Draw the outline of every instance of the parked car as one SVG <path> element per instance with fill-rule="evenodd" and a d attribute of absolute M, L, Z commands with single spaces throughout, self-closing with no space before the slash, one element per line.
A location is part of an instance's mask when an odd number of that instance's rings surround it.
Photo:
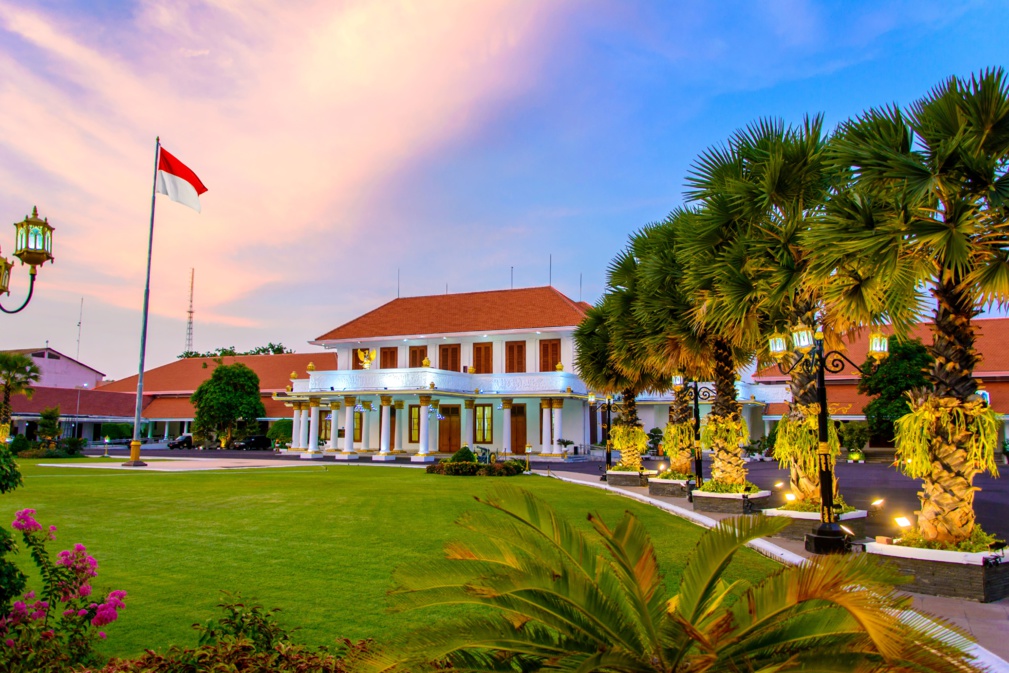
<path fill-rule="evenodd" d="M 272 441 L 267 437 L 263 435 L 253 435 L 237 441 L 234 443 L 233 448 L 240 450 L 266 450 L 272 448 Z"/>
<path fill-rule="evenodd" d="M 193 441 L 192 434 L 188 433 L 185 433 L 176 438 L 175 440 L 169 441 L 167 445 L 169 449 L 193 449 Z"/>

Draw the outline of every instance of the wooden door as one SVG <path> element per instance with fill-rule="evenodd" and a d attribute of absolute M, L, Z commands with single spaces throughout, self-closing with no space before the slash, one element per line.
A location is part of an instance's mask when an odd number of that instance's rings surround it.
<path fill-rule="evenodd" d="M 506 362 L 505 373 L 522 373 L 526 372 L 526 366 L 525 341 L 506 342 Z"/>
<path fill-rule="evenodd" d="M 439 357 L 438 368 L 443 370 L 456 371 L 460 371 L 460 344 L 444 344 L 439 346 Z"/>
<path fill-rule="evenodd" d="M 493 363 L 492 359 L 493 351 L 493 344 L 491 342 L 473 343 L 473 361 L 474 373 L 481 374 L 488 374 L 493 372 Z"/>
<path fill-rule="evenodd" d="M 382 369 L 394 369 L 398 367 L 398 347 L 384 347 L 380 349 L 380 360 L 379 367 Z"/>
<path fill-rule="evenodd" d="M 441 405 L 439 411 L 443 419 L 439 420 L 438 436 L 439 442 L 438 451 L 442 453 L 453 453 L 459 450 L 461 443 L 461 410 L 459 405 Z"/>
<path fill-rule="evenodd" d="M 409 346 L 409 368 L 418 368 L 423 366 L 423 361 L 427 356 L 427 346 Z"/>
<path fill-rule="evenodd" d="M 560 339 L 540 340 L 540 371 L 543 372 L 555 371 L 557 363 L 560 363 Z"/>
<path fill-rule="evenodd" d="M 527 441 L 526 414 L 526 404 L 513 404 L 511 411 L 511 431 L 512 453 L 517 454 L 525 454 L 525 448 Z"/>

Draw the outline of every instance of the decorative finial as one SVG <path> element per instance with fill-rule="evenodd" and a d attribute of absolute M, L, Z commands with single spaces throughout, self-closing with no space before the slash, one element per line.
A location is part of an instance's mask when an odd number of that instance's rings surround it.
<path fill-rule="evenodd" d="M 32 214 L 32 218 L 36 218 L 36 220 L 38 215 L 37 210 L 37 206 L 33 206 Z"/>
<path fill-rule="evenodd" d="M 297 373 L 296 371 L 292 371 L 289 378 L 292 380 L 296 380 L 298 377 Z"/>
<path fill-rule="evenodd" d="M 555 368 L 557 370 L 556 371 L 560 372 L 564 371 L 564 367 L 562 363 L 558 362 Z"/>
<path fill-rule="evenodd" d="M 307 366 L 306 368 L 308 372 L 310 372 L 315 371 L 315 367 L 314 362 L 310 362 Z"/>

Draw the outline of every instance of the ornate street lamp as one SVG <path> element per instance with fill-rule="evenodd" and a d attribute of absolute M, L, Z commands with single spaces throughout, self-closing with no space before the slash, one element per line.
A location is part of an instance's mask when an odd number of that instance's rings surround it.
<path fill-rule="evenodd" d="M 22 263 L 30 266 L 28 295 L 23 303 L 17 309 L 8 309 L 0 305 L 0 311 L 10 314 L 19 312 L 27 306 L 33 295 L 35 281 L 38 267 L 49 261 L 53 261 L 52 250 L 52 236 L 54 229 L 48 222 L 47 218 L 39 218 L 37 208 L 33 207 L 32 215 L 25 217 L 24 221 L 15 223 L 15 255 Z M 9 285 L 12 263 L 0 255 L 0 294 L 9 294 Z"/>
<path fill-rule="evenodd" d="M 612 415 L 612 406 L 613 398 L 612 394 L 607 393 L 606 398 L 606 416 L 605 421 L 606 443 L 606 471 L 609 472 L 612 467 L 612 439 L 611 435 Z"/>
<path fill-rule="evenodd" d="M 700 443 L 700 414 L 699 405 L 700 401 L 710 402 L 715 399 L 715 391 L 709 388 L 700 388 L 697 379 L 691 379 L 692 386 L 684 389 L 684 376 L 678 372 L 674 372 L 671 379 L 672 387 L 677 395 L 684 394 L 687 400 L 692 402 L 693 408 L 694 434 L 694 461 L 695 487 L 699 487 L 703 483 L 702 468 L 702 453 Z"/>
<path fill-rule="evenodd" d="M 778 354 L 775 349 L 781 345 L 772 343 L 780 334 L 771 335 L 768 348 L 778 361 L 778 367 L 782 374 L 788 375 L 797 367 L 801 366 L 808 375 L 815 375 L 818 410 L 818 460 L 821 502 L 819 527 L 805 536 L 805 549 L 813 554 L 840 553 L 845 551 L 845 533 L 837 521 L 834 509 L 833 490 L 833 474 L 828 445 L 828 421 L 825 371 L 840 373 L 847 363 L 864 375 L 870 373 L 888 353 L 886 339 L 881 332 L 872 332 L 869 352 L 872 362 L 865 370 L 839 351 L 825 352 L 822 333 L 802 324 L 792 330 L 793 345 L 800 358 L 786 369 L 781 360 L 787 352 Z"/>

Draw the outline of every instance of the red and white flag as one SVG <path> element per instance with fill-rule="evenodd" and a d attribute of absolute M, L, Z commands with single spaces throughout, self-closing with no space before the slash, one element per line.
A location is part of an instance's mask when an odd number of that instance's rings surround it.
<path fill-rule="evenodd" d="M 199 196 L 208 190 L 193 171 L 162 147 L 159 154 L 156 187 L 157 192 L 168 196 L 171 200 L 188 206 L 201 213 Z"/>

